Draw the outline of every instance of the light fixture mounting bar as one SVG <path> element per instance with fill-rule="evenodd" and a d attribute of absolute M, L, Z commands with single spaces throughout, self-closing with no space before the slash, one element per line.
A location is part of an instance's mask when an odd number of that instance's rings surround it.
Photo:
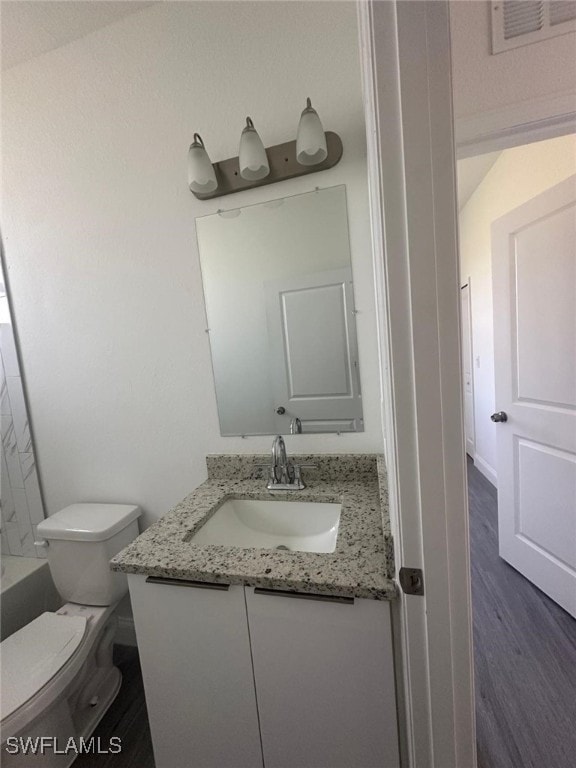
<path fill-rule="evenodd" d="M 193 193 L 198 199 L 206 200 L 294 178 L 334 167 L 341 159 L 343 151 L 342 141 L 335 132 L 325 131 L 328 153 L 326 159 L 319 163 L 307 166 L 299 164 L 296 159 L 296 140 L 266 148 L 270 172 L 265 178 L 254 181 L 243 179 L 240 175 L 238 156 L 221 161 L 213 164 L 218 185 L 215 191 L 208 193 Z"/>

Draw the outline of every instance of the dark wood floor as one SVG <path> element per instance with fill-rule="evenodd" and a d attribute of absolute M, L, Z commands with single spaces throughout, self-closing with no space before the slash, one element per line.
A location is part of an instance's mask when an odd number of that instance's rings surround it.
<path fill-rule="evenodd" d="M 478 768 L 576 768 L 576 621 L 498 557 L 497 532 L 497 502 L 495 488 L 468 462 L 475 659 L 478 754 Z M 117 755 L 82 756 L 74 763 L 74 768 L 155 768 L 138 656 L 136 648 L 116 647 L 116 661 L 124 676 L 120 693 L 95 732 L 104 746 L 113 735 L 122 738 L 122 753 Z"/>
<path fill-rule="evenodd" d="M 473 615 L 475 660 L 478 762 L 479 768 L 576 768 L 576 621 L 498 556 L 497 523 L 497 498 L 495 489 L 469 461 L 468 474 L 469 482 Z"/>

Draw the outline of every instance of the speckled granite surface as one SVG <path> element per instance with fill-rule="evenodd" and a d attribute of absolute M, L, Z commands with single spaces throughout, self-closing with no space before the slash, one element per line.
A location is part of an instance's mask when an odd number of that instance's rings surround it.
<path fill-rule="evenodd" d="M 394 571 L 393 550 L 388 517 L 386 471 L 382 457 L 374 455 L 323 455 L 292 455 L 291 460 L 301 465 L 316 464 L 317 468 L 303 469 L 302 474 L 307 487 L 299 492 L 267 492 L 261 469 L 255 465 L 270 463 L 269 455 L 220 455 L 207 457 L 209 478 L 111 561 L 112 570 L 165 577 L 293 590 L 301 592 L 376 599 L 393 599 L 398 592 L 392 577 Z M 342 506 L 336 551 L 329 554 L 194 544 L 192 537 L 227 498 L 274 499 L 293 501 L 340 502 Z"/>
<path fill-rule="evenodd" d="M 377 479 L 377 466 L 379 455 L 373 454 L 290 454 L 289 459 L 302 466 L 307 484 L 319 479 L 330 480 L 362 482 L 362 481 L 373 482 Z M 251 477 L 256 465 L 270 465 L 272 455 L 236 454 L 208 455 L 206 460 L 209 479 L 237 479 Z M 383 456 L 380 456 L 382 466 L 385 474 L 385 466 L 383 462 Z M 257 467 L 262 472 L 267 470 Z"/>

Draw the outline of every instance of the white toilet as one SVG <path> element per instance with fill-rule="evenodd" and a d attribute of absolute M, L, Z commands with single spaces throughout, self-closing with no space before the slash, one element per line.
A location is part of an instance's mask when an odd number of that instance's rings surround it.
<path fill-rule="evenodd" d="M 36 533 L 43 539 L 36 545 L 45 546 L 52 578 L 66 604 L 54 613 L 45 613 L 0 643 L 1 685 L 1 761 L 3 767 L 40 765 L 44 768 L 64 768 L 72 764 L 77 755 L 73 748 L 62 755 L 71 736 L 79 746 L 81 736 L 86 741 L 118 693 L 122 674 L 112 663 L 112 650 L 117 621 L 112 612 L 127 591 L 126 576 L 109 570 L 109 560 L 138 536 L 139 506 L 85 503 L 70 506 L 39 523 Z M 56 751 L 47 746 L 37 755 L 14 754 L 20 737 L 42 737 L 56 737 Z"/>

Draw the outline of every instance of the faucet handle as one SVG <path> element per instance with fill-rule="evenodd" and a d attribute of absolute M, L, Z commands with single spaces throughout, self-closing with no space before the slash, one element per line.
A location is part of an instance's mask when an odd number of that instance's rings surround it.
<path fill-rule="evenodd" d="M 290 423 L 290 434 L 302 434 L 302 423 L 299 417 L 294 417 Z"/>

